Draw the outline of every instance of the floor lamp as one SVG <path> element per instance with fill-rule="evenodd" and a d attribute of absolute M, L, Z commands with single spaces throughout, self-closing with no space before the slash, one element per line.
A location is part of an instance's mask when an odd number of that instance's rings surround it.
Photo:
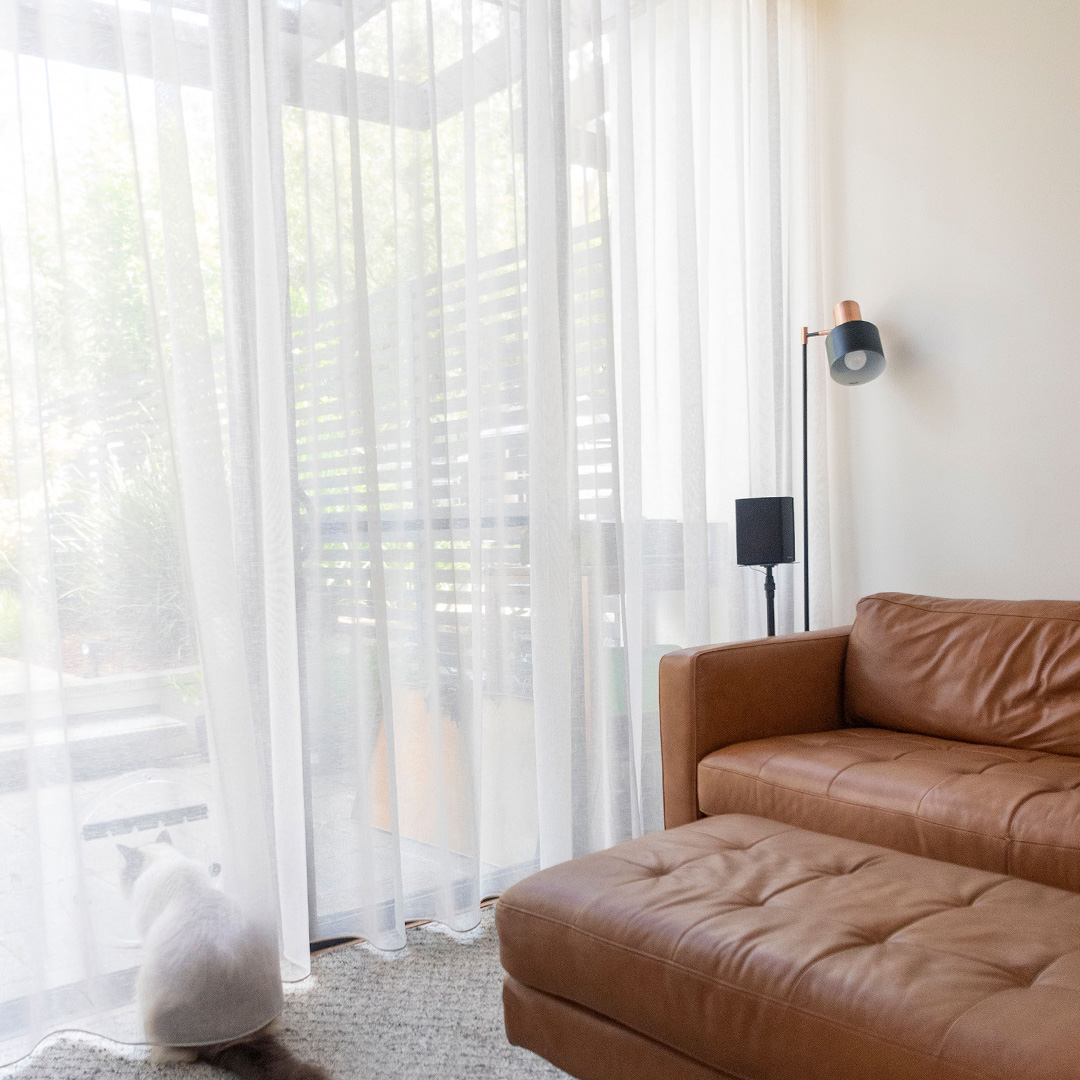
<path fill-rule="evenodd" d="M 853 301 L 842 301 L 834 307 L 835 326 L 832 330 L 810 331 L 804 326 L 802 337 L 802 429 L 804 630 L 810 630 L 808 500 L 807 369 L 808 343 L 810 338 L 824 336 L 826 341 L 826 350 L 832 378 L 843 385 L 859 385 L 872 381 L 882 373 L 886 364 L 878 328 L 873 324 L 862 320 L 859 304 Z"/>

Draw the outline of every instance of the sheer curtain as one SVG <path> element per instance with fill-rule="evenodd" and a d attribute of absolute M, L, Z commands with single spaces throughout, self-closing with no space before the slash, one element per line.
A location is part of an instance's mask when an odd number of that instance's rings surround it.
<path fill-rule="evenodd" d="M 0 1062 L 17 1058 L 50 1030 L 78 1027 L 132 1042 L 141 1037 L 132 1002 L 140 951 L 120 885 L 118 842 L 138 846 L 166 827 L 185 854 L 221 865 L 220 886 L 279 934 L 284 979 L 306 974 L 308 940 L 351 933 L 397 948 L 410 918 L 473 926 L 480 901 L 536 868 L 661 826 L 656 663 L 664 650 L 763 633 L 759 578 L 733 565 L 732 500 L 745 495 L 793 494 L 793 392 L 798 326 L 820 320 L 812 126 L 812 8 L 808 0 L 171 0 L 0 0 Z M 782 630 L 801 600 L 789 573 L 780 577 Z M 826 573 L 814 580 L 815 620 L 829 621 Z M 817 469 L 814 520 L 827 521 L 823 466 Z M 810 398 L 820 412 L 822 367 Z"/>

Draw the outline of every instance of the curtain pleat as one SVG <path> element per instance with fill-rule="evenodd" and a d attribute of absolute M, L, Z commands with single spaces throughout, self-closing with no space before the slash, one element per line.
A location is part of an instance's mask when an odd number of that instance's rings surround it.
<path fill-rule="evenodd" d="M 72 1027 L 139 1042 L 135 981 L 144 954 L 122 885 L 119 844 L 141 847 L 165 831 L 278 947 L 284 980 L 307 974 L 309 940 L 351 934 L 397 949 L 412 918 L 471 928 L 482 901 L 534 870 L 663 826 L 657 664 L 665 651 L 765 632 L 761 577 L 735 564 L 734 499 L 799 492 L 798 346 L 803 323 L 821 324 L 811 0 L 243 0 L 0 0 L 0 1063 L 18 1058 L 50 1031 Z M 811 382 L 813 546 L 828 548 L 822 365 Z M 802 575 L 779 570 L 779 629 L 793 630 Z M 812 580 L 814 624 L 828 624 L 830 583 L 823 558 Z"/>

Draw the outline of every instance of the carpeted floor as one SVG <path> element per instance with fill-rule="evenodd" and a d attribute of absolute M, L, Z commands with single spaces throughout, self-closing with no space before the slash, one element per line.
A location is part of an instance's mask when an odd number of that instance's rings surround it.
<path fill-rule="evenodd" d="M 363 945 L 345 947 L 314 957 L 312 977 L 287 993 L 281 1036 L 299 1056 L 327 1067 L 335 1080 L 554 1080 L 567 1076 L 541 1059 L 506 1042 L 501 1019 L 501 973 L 492 911 L 486 910 L 477 929 L 460 935 L 432 925 L 408 931 L 408 946 L 399 953 L 384 954 Z M 150 1066 L 145 1049 L 120 1046 L 85 1036 L 59 1036 L 44 1043 L 34 1054 L 9 1068 L 0 1068 L 0 1080 L 224 1080 L 228 1075 L 204 1065 Z"/>

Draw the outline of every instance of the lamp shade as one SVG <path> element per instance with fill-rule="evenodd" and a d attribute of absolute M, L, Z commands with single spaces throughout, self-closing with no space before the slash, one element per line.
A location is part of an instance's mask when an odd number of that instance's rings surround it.
<path fill-rule="evenodd" d="M 879 331 L 875 325 L 861 319 L 858 305 L 850 300 L 836 305 L 837 325 L 826 337 L 826 348 L 832 379 L 844 385 L 857 385 L 869 382 L 878 377 L 885 368 L 885 359 Z"/>

